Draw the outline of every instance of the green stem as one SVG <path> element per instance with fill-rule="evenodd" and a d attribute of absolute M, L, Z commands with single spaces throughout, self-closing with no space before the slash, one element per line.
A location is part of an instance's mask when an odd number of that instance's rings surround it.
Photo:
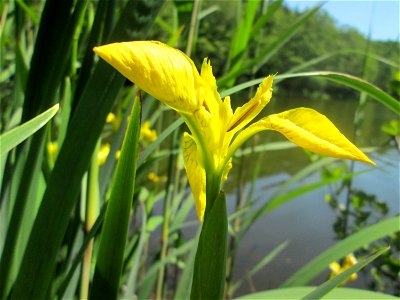
<path fill-rule="evenodd" d="M 206 176 L 206 205 L 204 219 L 205 220 L 207 216 L 212 209 L 215 202 L 220 192 L 221 178 L 220 174 L 211 174 L 207 173 Z"/>
<path fill-rule="evenodd" d="M 99 196 L 99 188 L 98 181 L 99 169 L 97 156 L 100 148 L 100 140 L 96 146 L 95 150 L 93 153 L 92 159 L 87 181 L 88 191 L 86 199 L 85 218 L 85 222 L 84 235 L 86 236 L 91 229 L 96 219 L 98 210 Z M 88 297 L 91 264 L 93 241 L 93 239 L 91 239 L 86 249 L 83 260 L 82 267 L 80 299 L 87 299 Z"/>
<path fill-rule="evenodd" d="M 163 223 L 162 229 L 161 246 L 160 261 L 163 262 L 167 254 L 168 249 L 169 229 L 170 211 L 171 203 L 173 192 L 171 186 L 173 180 L 174 174 L 174 154 L 171 152 L 169 160 L 168 173 L 168 179 L 166 185 L 166 198 L 164 202 Z M 165 265 L 162 265 L 159 270 L 156 291 L 156 295 L 155 299 L 159 300 L 163 298 L 164 275 L 165 273 Z M 177 138 L 177 131 L 175 131 L 172 139 L 171 146 L 171 150 L 177 145 L 175 145 Z"/>

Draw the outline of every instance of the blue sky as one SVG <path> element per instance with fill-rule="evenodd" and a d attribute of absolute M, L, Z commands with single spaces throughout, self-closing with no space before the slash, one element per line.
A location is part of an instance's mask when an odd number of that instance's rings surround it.
<path fill-rule="evenodd" d="M 339 26 L 351 26 L 356 28 L 367 37 L 369 30 L 371 26 L 373 40 L 380 40 L 384 41 L 389 40 L 399 40 L 400 23 L 399 19 L 400 9 L 400 1 L 385 1 L 373 0 L 355 1 L 331 0 L 326 2 L 322 9 L 328 12 L 336 21 Z M 295 8 L 302 11 L 324 1 L 302 0 L 286 0 L 286 5 L 292 8 Z"/>

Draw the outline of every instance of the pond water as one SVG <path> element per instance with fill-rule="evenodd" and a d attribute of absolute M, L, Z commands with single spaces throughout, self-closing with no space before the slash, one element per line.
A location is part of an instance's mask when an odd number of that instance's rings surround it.
<path fill-rule="evenodd" d="M 273 210 L 254 224 L 241 241 L 235 267 L 235 280 L 242 278 L 244 274 L 277 246 L 285 241 L 289 241 L 288 246 L 269 264 L 250 279 L 246 281 L 238 291 L 237 295 L 279 287 L 292 274 L 323 251 L 336 243 L 333 225 L 336 220 L 335 212 L 324 199 L 330 188 L 326 186 L 298 197 Z M 374 168 L 366 164 L 355 162 L 354 170 L 369 170 L 353 179 L 353 186 L 373 195 L 386 202 L 390 210 L 388 215 L 400 214 L 399 203 L 399 169 L 400 155 L 398 150 L 394 144 L 382 150 L 367 154 L 378 165 Z M 260 162 L 260 174 L 255 183 L 253 199 L 258 199 L 259 206 L 265 203 L 273 193 L 276 185 L 289 180 L 291 176 L 308 165 L 310 161 L 305 152 L 298 148 L 289 149 L 264 153 Z M 281 112 L 287 109 L 304 106 L 315 109 L 327 116 L 350 140 L 354 141 L 354 133 L 353 118 L 357 103 L 356 101 L 294 101 L 272 100 L 266 110 L 266 114 Z M 380 130 L 382 124 L 396 117 L 379 103 L 371 101 L 366 105 L 362 127 L 362 134 L 356 141 L 357 146 L 364 147 L 377 147 L 388 142 L 389 137 Z M 228 195 L 228 209 L 233 212 L 236 199 L 237 173 L 237 167 L 234 163 L 234 168 L 226 187 Z M 245 169 L 242 176 L 247 179 L 243 189 L 249 189 L 252 171 L 255 167 L 258 153 L 244 158 Z M 269 132 L 259 133 L 257 143 L 263 143 L 269 141 L 284 141 L 280 135 Z M 300 182 L 305 185 L 320 181 L 320 175 L 317 173 Z M 347 286 L 360 287 L 366 286 L 361 275 L 358 280 Z M 312 283 L 317 284 L 327 279 L 327 271 Z"/>

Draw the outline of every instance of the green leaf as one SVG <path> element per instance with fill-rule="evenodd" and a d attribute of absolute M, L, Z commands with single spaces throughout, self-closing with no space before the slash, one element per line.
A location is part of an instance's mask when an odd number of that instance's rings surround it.
<path fill-rule="evenodd" d="M 299 147 L 296 145 L 288 141 L 283 141 L 281 142 L 271 142 L 262 144 L 258 144 L 255 146 L 248 147 L 243 149 L 240 148 L 234 152 L 234 157 L 239 157 L 247 155 L 261 152 L 274 151 L 288 149 Z"/>
<path fill-rule="evenodd" d="M 116 299 L 119 288 L 119 284 L 123 263 L 125 246 L 127 238 L 132 199 L 133 198 L 138 150 L 140 131 L 140 115 L 141 111 L 140 94 L 138 94 L 135 99 L 132 111 L 131 119 L 126 133 L 121 152 L 121 156 L 118 162 L 103 226 L 92 286 L 90 298 L 97 299 L 103 298 Z"/>
<path fill-rule="evenodd" d="M 138 167 L 140 167 L 146 160 L 157 148 L 161 143 L 163 141 L 173 132 L 181 125 L 184 123 L 183 119 L 179 118 L 170 125 L 158 136 L 156 141 L 149 145 L 140 155 L 138 159 Z"/>
<path fill-rule="evenodd" d="M 322 253 L 294 274 L 281 285 L 284 287 L 304 285 L 311 281 L 331 263 L 338 260 L 348 254 L 353 252 L 359 248 L 387 235 L 391 234 L 399 230 L 398 225 L 400 222 L 400 216 L 396 216 L 391 218 L 383 220 L 378 223 L 365 228 L 339 242 L 335 245 Z"/>
<path fill-rule="evenodd" d="M 341 180 L 345 180 L 354 177 L 369 170 L 365 170 L 363 171 L 350 173 L 340 176 L 324 179 L 318 182 L 314 182 L 310 184 L 304 185 L 300 185 L 299 187 L 287 192 L 283 193 L 282 192 L 285 187 L 286 189 L 286 184 L 283 184 L 282 189 L 279 189 L 277 194 L 274 194 L 272 198 L 264 205 L 251 214 L 245 221 L 243 226 L 247 231 L 251 225 L 258 219 L 273 210 L 286 203 L 295 199 L 299 196 L 307 193 L 327 185 Z M 306 177 L 310 172 L 315 171 L 315 167 L 324 165 L 332 161 L 332 158 L 326 158 L 326 160 L 321 160 L 320 163 L 318 162 L 312 164 L 291 178 L 296 181 L 289 181 L 292 183 L 299 181 L 302 178 Z"/>
<path fill-rule="evenodd" d="M 286 288 L 264 291 L 252 294 L 245 295 L 237 299 L 272 299 L 276 300 L 283 299 L 285 300 L 290 299 L 294 300 L 299 299 L 312 291 L 315 287 L 294 287 L 290 288 Z M 340 299 L 346 300 L 351 299 L 371 299 L 382 300 L 399 299 L 391 295 L 365 290 L 350 288 L 340 287 L 334 289 L 327 295 L 323 299 L 339 300 Z"/>
<path fill-rule="evenodd" d="M 311 71 L 313 72 L 291 73 L 280 75 L 275 76 L 275 82 L 290 78 L 303 77 L 318 77 L 323 79 L 327 79 L 350 87 L 361 92 L 363 92 L 384 105 L 395 113 L 400 114 L 400 103 L 394 98 L 379 88 L 368 82 L 360 78 L 347 74 L 335 72 L 325 71 Z M 238 85 L 232 88 L 226 90 L 221 93 L 221 96 L 231 95 L 232 94 L 240 91 L 246 88 L 253 86 L 262 82 L 264 78 L 259 78 Z"/>
<path fill-rule="evenodd" d="M 149 220 L 149 223 L 147 223 L 147 216 L 145 208 L 143 203 L 141 203 L 142 219 L 142 223 L 140 235 L 137 245 L 131 258 L 128 262 L 125 263 L 126 265 L 125 269 L 129 272 L 128 278 L 126 284 L 126 288 L 123 297 L 127 299 L 131 299 L 134 297 L 135 293 L 137 279 L 137 275 L 141 265 L 141 260 L 145 244 L 147 243 L 150 233 L 154 228 L 150 228 L 158 226 L 162 222 L 162 218 L 154 217 L 153 218 L 157 218 L 160 222 L 155 221 L 154 224 L 150 224 L 152 219 Z M 132 243 L 132 240 L 129 242 Z M 148 228 L 148 230 L 145 229 Z"/>
<path fill-rule="evenodd" d="M 308 72 L 282 75 L 280 78 L 303 77 L 309 76 L 318 77 L 336 82 L 350 87 L 354 89 L 364 93 L 378 101 L 394 112 L 400 115 L 400 102 L 379 88 L 368 82 L 360 78 L 347 74 L 335 72 L 325 71 L 318 71 L 316 72 Z"/>
<path fill-rule="evenodd" d="M 385 252 L 391 247 L 386 247 L 379 250 L 369 256 L 348 269 L 324 283 L 308 294 L 300 299 L 305 300 L 321 299 L 325 295 L 337 286 L 345 281 L 349 277 L 354 273 L 356 273 L 379 256 Z"/>
<path fill-rule="evenodd" d="M 17 127 L 10 130 L 4 133 L 0 136 L 1 154 L 0 160 L 3 160 L 8 152 L 26 139 L 32 135 L 38 130 L 44 126 L 57 112 L 59 108 L 59 104 L 57 104 L 52 107 L 29 121 L 22 124 Z"/>
<path fill-rule="evenodd" d="M 279 254 L 286 248 L 290 241 L 286 241 L 280 244 L 272 250 L 262 259 L 254 266 L 244 275 L 242 275 L 240 279 L 231 287 L 233 292 L 232 293 L 232 294 L 242 285 L 244 281 L 250 278 L 263 268 L 268 264 Z"/>
<path fill-rule="evenodd" d="M 195 261 L 197 246 L 198 248 L 198 242 L 201 230 L 198 230 L 198 231 L 194 239 L 195 241 L 185 262 L 185 266 L 184 268 L 177 287 L 175 292 L 174 299 L 178 300 L 183 299 L 189 299 L 190 295 L 190 289 L 192 282 L 193 273 Z"/>
<path fill-rule="evenodd" d="M 137 299 L 149 299 L 151 291 L 156 281 L 159 269 L 164 265 L 174 263 L 178 258 L 178 256 L 182 255 L 192 249 L 193 245 L 196 241 L 193 239 L 186 242 L 182 245 L 177 248 L 173 248 L 169 254 L 163 260 L 159 260 L 152 264 L 138 285 L 138 292 Z"/>
<path fill-rule="evenodd" d="M 226 266 L 227 244 L 227 222 L 226 199 L 225 193 L 222 190 L 219 195 L 215 200 L 213 205 L 210 211 L 206 212 L 203 225 L 198 244 L 193 274 L 193 279 L 190 299 L 222 299 L 224 292 Z"/>

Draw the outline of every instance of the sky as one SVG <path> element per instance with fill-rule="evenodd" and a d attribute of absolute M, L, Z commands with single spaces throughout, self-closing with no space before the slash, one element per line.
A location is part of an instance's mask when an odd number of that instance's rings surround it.
<path fill-rule="evenodd" d="M 330 14 L 336 21 L 339 26 L 349 26 L 354 27 L 366 36 L 367 36 L 371 26 L 371 39 L 383 41 L 392 40 L 399 40 L 400 24 L 399 16 L 400 14 L 400 1 L 394 0 L 387 1 L 383 0 L 365 0 L 361 1 L 333 0 L 329 0 L 323 5 L 322 9 Z M 286 0 L 285 2 L 289 7 L 294 8 L 300 11 L 303 11 L 325 1 L 303 0 Z"/>

